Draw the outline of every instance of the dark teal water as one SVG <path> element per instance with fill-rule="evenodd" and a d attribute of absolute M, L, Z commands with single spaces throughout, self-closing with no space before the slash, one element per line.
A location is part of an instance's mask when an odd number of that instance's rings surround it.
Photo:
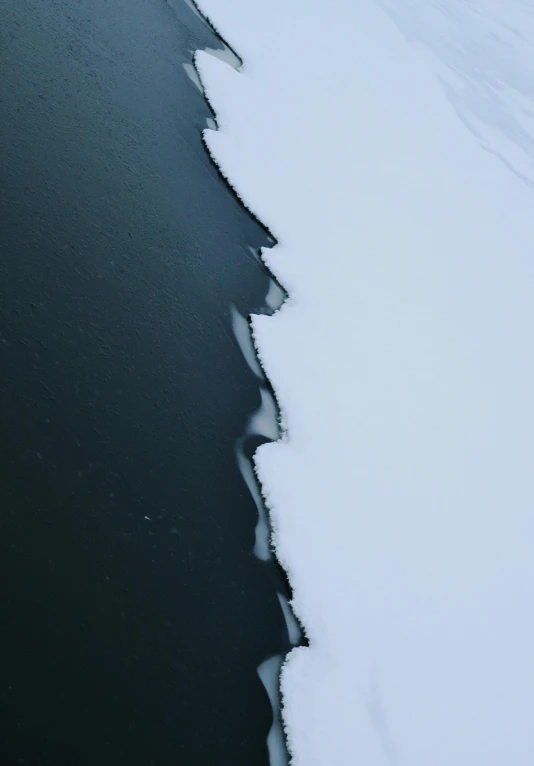
<path fill-rule="evenodd" d="M 182 68 L 197 48 L 222 46 L 209 28 L 180 0 L 2 0 L 0 16 L 0 766 L 171 766 L 261 766 L 268 762 L 265 740 L 272 721 L 271 706 L 255 669 L 268 656 L 288 649 L 288 638 L 276 591 L 284 587 L 275 568 L 252 557 L 257 511 L 236 465 L 234 445 L 260 401 L 258 382 L 246 364 L 232 335 L 229 305 L 234 303 L 242 314 L 263 310 L 270 277 L 248 249 L 272 243 L 267 233 L 242 210 L 209 161 L 199 138 L 210 111 Z"/>

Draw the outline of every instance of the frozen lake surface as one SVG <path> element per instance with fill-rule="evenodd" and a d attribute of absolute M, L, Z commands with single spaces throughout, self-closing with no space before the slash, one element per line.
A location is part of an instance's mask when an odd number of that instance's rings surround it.
<path fill-rule="evenodd" d="M 253 318 L 254 339 L 282 410 L 283 439 L 260 447 L 255 461 L 275 530 L 276 550 L 293 586 L 293 606 L 311 642 L 292 651 L 282 671 L 283 715 L 294 766 L 473 766 L 530 766 L 534 761 L 534 556 L 534 366 L 531 346 L 534 323 L 534 125 L 533 12 L 530 2 L 423 0 L 359 2 L 340 0 L 321 5 L 302 0 L 201 0 L 201 8 L 242 59 L 240 72 L 200 52 L 196 63 L 219 128 L 204 133 L 212 155 L 249 209 L 267 225 L 279 244 L 262 255 L 290 296 L 279 313 Z"/>

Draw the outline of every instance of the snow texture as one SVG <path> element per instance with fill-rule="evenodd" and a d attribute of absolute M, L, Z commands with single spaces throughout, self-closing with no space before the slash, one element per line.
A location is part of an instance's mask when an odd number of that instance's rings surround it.
<path fill-rule="evenodd" d="M 300 0 L 201 0 L 201 9 L 244 61 L 240 71 L 203 52 L 195 61 L 220 129 L 204 133 L 210 152 L 244 203 L 269 227 L 279 244 L 262 256 L 290 297 L 274 317 L 254 316 L 252 323 L 257 352 L 280 402 L 286 431 L 282 440 L 260 447 L 255 462 L 274 528 L 274 545 L 294 590 L 293 606 L 311 644 L 292 651 L 282 671 L 283 714 L 293 766 L 531 766 L 534 762 L 534 373 L 532 331 L 534 326 L 534 22 L 532 2 L 517 0 L 332 0 L 328 4 Z"/>

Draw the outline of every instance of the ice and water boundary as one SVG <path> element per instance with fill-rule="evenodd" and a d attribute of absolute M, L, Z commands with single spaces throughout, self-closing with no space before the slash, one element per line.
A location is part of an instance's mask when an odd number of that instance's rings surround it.
<path fill-rule="evenodd" d="M 232 303 L 229 308 L 232 330 L 236 341 L 247 364 L 259 381 L 261 399 L 259 408 L 249 416 L 245 432 L 236 442 L 235 448 L 237 464 L 243 479 L 254 501 L 258 516 L 253 553 L 258 560 L 280 567 L 271 543 L 272 528 L 253 463 L 246 453 L 245 446 L 248 439 L 259 436 L 270 441 L 278 441 L 283 431 L 279 408 L 274 391 L 260 362 L 254 343 L 250 320 L 239 312 Z M 280 673 L 286 657 L 282 654 L 270 656 L 258 666 L 257 673 L 264 686 L 272 708 L 273 722 L 267 738 L 270 766 L 287 766 L 289 759 L 281 712 L 282 703 L 280 687 Z M 205 48 L 203 52 L 217 58 L 238 72 L 243 62 L 224 40 L 208 19 L 204 17 L 193 0 L 184 0 L 193 12 L 214 31 L 221 43 L 221 48 Z M 286 595 L 276 590 L 287 629 L 289 641 L 292 647 L 302 645 L 305 641 L 304 632 L 292 610 Z M 249 247 L 252 257 L 261 261 L 269 273 L 270 285 L 264 300 L 265 307 L 271 313 L 278 311 L 286 301 L 286 294 L 261 258 L 261 252 Z M 211 104 L 194 61 L 183 65 L 187 76 L 202 95 L 214 113 L 214 117 L 207 117 L 206 127 L 211 130 L 218 130 L 216 115 Z M 212 161 L 220 172 L 220 168 L 203 137 L 203 143 Z M 225 176 L 221 174 L 224 181 L 233 195 L 243 204 Z M 247 209 L 248 213 L 256 218 L 253 212 Z M 258 221 L 262 227 L 266 228 L 262 221 Z M 277 243 L 273 237 L 272 247 Z"/>

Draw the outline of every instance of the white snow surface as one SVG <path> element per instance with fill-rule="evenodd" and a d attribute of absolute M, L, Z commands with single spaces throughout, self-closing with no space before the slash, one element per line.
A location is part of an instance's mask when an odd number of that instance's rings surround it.
<path fill-rule="evenodd" d="M 290 296 L 275 316 L 252 318 L 258 355 L 275 389 L 287 431 L 281 441 L 261 447 L 255 462 L 275 531 L 273 544 L 294 588 L 293 607 L 311 643 L 291 652 L 282 672 L 283 714 L 293 766 L 532 766 L 534 762 L 534 210 L 534 6 L 530 0 L 329 0 L 200 0 L 201 9 L 244 61 L 240 71 L 203 52 L 195 60 L 220 130 L 204 132 L 209 150 L 246 205 L 269 227 L 279 244 L 262 255 Z"/>

